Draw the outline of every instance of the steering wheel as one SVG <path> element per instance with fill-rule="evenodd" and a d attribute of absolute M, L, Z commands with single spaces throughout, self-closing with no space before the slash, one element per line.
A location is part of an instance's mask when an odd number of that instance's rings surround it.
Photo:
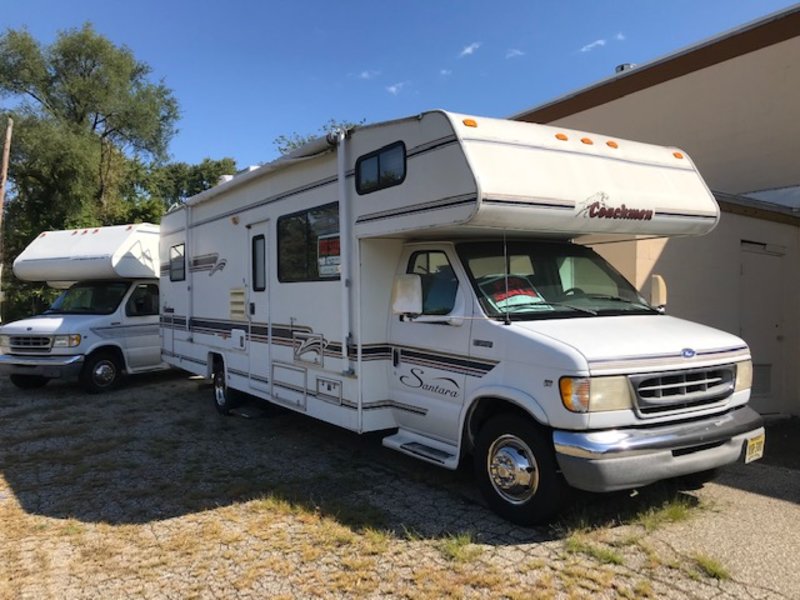
<path fill-rule="evenodd" d="M 577 287 L 573 287 L 567 289 L 563 291 L 563 295 L 565 296 L 576 295 L 585 295 L 585 293 L 581 288 Z"/>

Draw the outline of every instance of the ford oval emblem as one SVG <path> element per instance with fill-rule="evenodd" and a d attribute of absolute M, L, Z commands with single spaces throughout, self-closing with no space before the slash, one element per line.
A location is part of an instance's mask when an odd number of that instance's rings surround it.
<path fill-rule="evenodd" d="M 690 348 L 685 348 L 681 350 L 681 356 L 686 359 L 692 358 L 696 355 L 696 351 Z"/>

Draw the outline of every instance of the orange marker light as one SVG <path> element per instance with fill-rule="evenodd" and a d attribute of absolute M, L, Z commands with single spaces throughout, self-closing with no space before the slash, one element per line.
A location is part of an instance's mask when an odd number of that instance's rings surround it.
<path fill-rule="evenodd" d="M 585 138 L 581 138 L 581 142 L 588 145 L 592 145 L 593 143 L 593 141 L 589 138 L 583 137 Z"/>
<path fill-rule="evenodd" d="M 465 126 L 474 128 L 478 126 L 477 123 L 474 119 L 465 119 L 462 121 Z"/>
<path fill-rule="evenodd" d="M 567 141 L 568 139 L 568 138 L 565 134 L 561 133 L 559 133 L 555 135 L 556 139 L 558 139 L 562 141 Z"/>
<path fill-rule="evenodd" d="M 618 148 L 618 144 L 614 141 L 608 141 L 606 142 L 607 146 L 608 146 L 615 149 Z"/>
<path fill-rule="evenodd" d="M 674 152 L 673 155 L 675 158 L 679 159 L 683 159 L 684 157 L 682 153 L 678 152 Z"/>

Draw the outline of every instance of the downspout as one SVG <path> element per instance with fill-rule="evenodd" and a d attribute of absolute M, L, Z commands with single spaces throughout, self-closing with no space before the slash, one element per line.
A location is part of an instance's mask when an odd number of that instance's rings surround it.
<path fill-rule="evenodd" d="M 349 362 L 348 350 L 352 341 L 351 308 L 351 263 L 350 240 L 351 236 L 350 217 L 350 210 L 347 193 L 346 178 L 347 165 L 346 160 L 346 143 L 347 131 L 339 128 L 333 135 L 337 146 L 337 165 L 339 212 L 340 262 L 341 304 L 341 336 L 342 342 L 341 355 L 343 363 L 343 374 L 350 375 L 355 374 Z"/>
<path fill-rule="evenodd" d="M 190 255 L 191 249 L 190 218 L 191 208 L 188 204 L 184 204 L 184 208 L 186 215 L 185 228 L 185 240 L 184 257 L 186 273 L 188 300 L 188 307 L 185 326 L 187 337 L 187 341 L 193 341 L 190 326 L 193 315 L 193 273 L 191 269 L 191 262 Z"/>

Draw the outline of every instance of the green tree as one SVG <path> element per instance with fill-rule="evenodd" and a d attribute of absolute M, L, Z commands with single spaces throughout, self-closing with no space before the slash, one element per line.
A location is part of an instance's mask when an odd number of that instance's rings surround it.
<path fill-rule="evenodd" d="M 88 25 L 59 33 L 52 45 L 42 46 L 26 30 L 8 30 L 0 36 L 0 94 L 15 121 L 5 218 L 3 222 L 4 290 L 6 294 L 6 317 L 29 311 L 28 299 L 48 296 L 42 289 L 22 287 L 11 275 L 10 262 L 41 230 L 159 219 L 164 207 L 159 199 L 153 199 L 136 179 L 163 161 L 178 118 L 178 103 L 163 82 L 151 82 L 149 66 L 137 60 L 128 48 L 115 46 Z"/>
<path fill-rule="evenodd" d="M 148 174 L 140 180 L 145 182 L 146 191 L 152 199 L 158 200 L 165 209 L 174 204 L 183 202 L 190 197 L 212 187 L 217 184 L 223 175 L 233 175 L 236 171 L 236 165 L 234 159 L 228 157 L 216 161 L 206 157 L 201 163 L 194 165 L 182 162 L 172 163 L 152 168 Z"/>
<path fill-rule="evenodd" d="M 296 132 L 286 135 L 281 135 L 274 139 L 273 143 L 280 154 L 285 155 L 305 144 L 315 139 L 333 132 L 339 129 L 346 129 L 365 124 L 365 118 L 356 123 L 345 120 L 341 121 L 331 118 L 314 133 L 302 135 Z"/>

